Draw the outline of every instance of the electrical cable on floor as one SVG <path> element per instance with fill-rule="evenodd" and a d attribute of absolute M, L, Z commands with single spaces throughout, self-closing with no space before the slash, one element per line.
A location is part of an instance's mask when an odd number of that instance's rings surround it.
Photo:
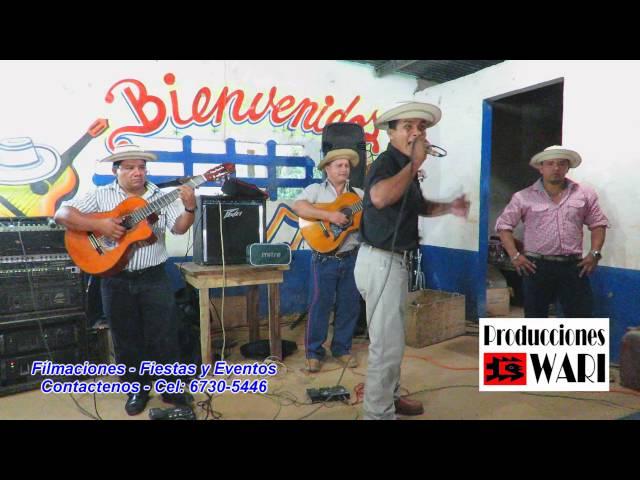
<path fill-rule="evenodd" d="M 610 406 L 632 410 L 637 410 L 637 407 L 629 407 L 613 402 L 606 400 L 590 398 L 584 398 L 572 396 L 559 395 L 539 393 L 525 392 L 513 392 L 516 393 L 520 393 L 526 395 L 542 397 L 576 400 L 598 403 L 602 404 L 606 406 Z"/>
<path fill-rule="evenodd" d="M 207 414 L 203 420 L 208 420 L 211 414 L 212 420 L 220 420 L 222 417 L 222 413 L 217 411 L 213 409 L 213 397 L 209 392 L 204 392 L 207 397 L 207 400 L 198 401 L 196 405 L 202 409 Z"/>
<path fill-rule="evenodd" d="M 301 420 L 305 419 L 309 417 L 315 413 L 323 407 L 323 405 L 321 404 L 315 409 L 309 413 L 301 417 L 297 418 L 297 420 Z"/>
<path fill-rule="evenodd" d="M 598 403 L 609 406 L 631 410 L 637 410 L 637 407 L 629 407 L 606 400 L 590 398 L 584 398 L 566 395 L 549 394 L 528 392 L 515 391 L 513 392 L 503 392 L 508 393 L 527 395 L 531 396 L 553 398 L 584 401 Z M 477 389 L 479 385 L 463 384 L 452 385 L 430 388 L 423 389 L 409 393 L 405 396 L 407 397 L 422 393 L 427 393 L 450 389 L 457 388 L 473 388 Z"/>
<path fill-rule="evenodd" d="M 93 395 L 94 410 L 99 420 L 104 420 L 100 415 L 98 411 L 96 395 L 96 393 L 94 390 Z M 94 383 L 96 383 L 96 377 L 93 377 Z"/>
<path fill-rule="evenodd" d="M 458 371 L 478 371 L 480 367 L 453 367 L 442 364 L 436 361 L 432 358 L 427 356 L 422 356 L 405 354 L 402 358 L 413 358 L 423 360 L 429 363 L 431 363 L 441 368 Z"/>

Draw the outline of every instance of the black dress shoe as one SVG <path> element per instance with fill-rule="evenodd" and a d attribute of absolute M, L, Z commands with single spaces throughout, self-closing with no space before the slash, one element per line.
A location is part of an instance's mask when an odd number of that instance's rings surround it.
<path fill-rule="evenodd" d="M 127 414 L 131 416 L 136 415 L 142 412 L 145 408 L 149 399 L 149 393 L 144 391 L 136 394 L 129 394 L 129 397 L 125 405 L 125 410 Z"/>
<path fill-rule="evenodd" d="M 179 406 L 188 406 L 192 404 L 194 399 L 190 393 L 178 394 L 173 394 L 163 393 L 162 398 L 163 402 L 173 404 Z"/>

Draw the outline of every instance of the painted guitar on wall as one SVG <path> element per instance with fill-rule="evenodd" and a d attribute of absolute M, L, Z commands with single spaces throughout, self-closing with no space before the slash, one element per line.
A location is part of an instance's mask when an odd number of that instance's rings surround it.
<path fill-rule="evenodd" d="M 109 126 L 108 119 L 96 119 L 82 137 L 61 155 L 51 147 L 35 144 L 27 137 L 2 140 L 0 164 L 5 169 L 0 177 L 0 216 L 52 216 L 60 202 L 72 197 L 76 193 L 79 182 L 77 174 L 71 163 L 90 141 L 103 133 Z M 47 170 L 48 165 L 53 169 Z"/>
<path fill-rule="evenodd" d="M 124 268 L 138 246 L 153 243 L 157 240 L 150 225 L 158 221 L 157 212 L 177 199 L 180 191 L 176 189 L 149 203 L 141 197 L 130 197 L 123 201 L 114 209 L 110 211 L 87 214 L 94 218 L 123 218 L 121 225 L 128 229 L 123 237 L 116 241 L 98 235 L 93 232 L 66 230 L 65 235 L 65 246 L 74 263 L 82 270 L 87 273 L 98 276 L 107 276 L 116 274 Z M 185 184 L 194 188 L 208 181 L 213 181 L 226 176 L 235 171 L 235 166 L 230 163 L 224 163 L 200 175 L 192 177 Z"/>
<path fill-rule="evenodd" d="M 338 249 L 350 233 L 359 229 L 362 215 L 362 202 L 360 198 L 357 194 L 350 192 L 346 192 L 338 196 L 334 202 L 330 203 L 318 203 L 312 205 L 316 208 L 329 211 L 338 211 L 344 214 L 349 220 L 347 225 L 341 226 L 325 221 L 311 219 L 299 218 L 299 225 L 302 235 L 311 248 L 321 253 L 327 253 Z"/>

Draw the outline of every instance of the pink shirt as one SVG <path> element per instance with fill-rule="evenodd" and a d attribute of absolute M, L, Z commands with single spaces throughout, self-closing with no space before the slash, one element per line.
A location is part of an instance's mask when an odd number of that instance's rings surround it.
<path fill-rule="evenodd" d="M 524 245 L 525 251 L 548 255 L 559 255 L 582 254 L 583 234 L 583 225 L 587 225 L 590 231 L 596 227 L 609 227 L 608 219 L 599 207 L 597 194 L 590 188 L 566 179 L 568 186 L 563 192 L 559 204 L 554 203 L 544 189 L 541 178 L 532 185 L 514 194 L 511 200 L 496 222 L 496 231 L 505 230 L 513 230 L 522 219 L 524 226 Z"/>

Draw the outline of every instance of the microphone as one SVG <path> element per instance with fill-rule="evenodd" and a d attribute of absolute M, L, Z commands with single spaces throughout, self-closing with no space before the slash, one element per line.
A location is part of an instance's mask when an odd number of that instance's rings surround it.
<path fill-rule="evenodd" d="M 427 154 L 432 156 L 435 157 L 443 157 L 447 156 L 447 151 L 443 148 L 433 144 L 428 144 L 427 147 Z"/>

